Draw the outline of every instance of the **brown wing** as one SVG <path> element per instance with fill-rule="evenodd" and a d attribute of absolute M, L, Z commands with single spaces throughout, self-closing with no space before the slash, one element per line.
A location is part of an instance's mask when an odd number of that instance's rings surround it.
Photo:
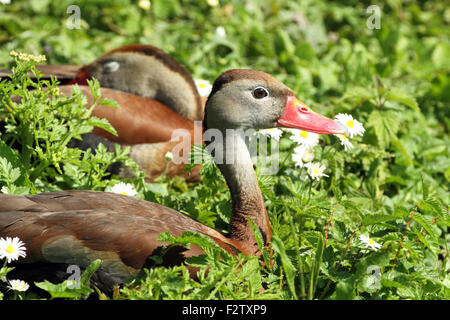
<path fill-rule="evenodd" d="M 28 253 L 25 262 L 43 262 L 76 264 L 84 268 L 97 258 L 103 259 L 102 270 L 117 276 L 134 276 L 145 263 L 148 256 L 165 244 L 156 240 L 159 234 L 167 231 L 176 237 L 185 231 L 195 231 L 208 235 L 229 251 L 231 249 L 224 243 L 230 243 L 227 238 L 215 230 L 205 226 L 185 215 L 169 208 L 157 204 L 127 196 L 104 192 L 71 190 L 26 196 L 0 194 L 0 237 L 19 237 L 25 244 Z M 201 248 L 194 246 L 181 253 L 185 257 L 201 254 Z M 168 256 L 166 260 L 174 259 L 177 263 L 180 258 Z M 175 252 L 179 256 L 181 252 Z"/>
<path fill-rule="evenodd" d="M 195 182 L 200 180 L 200 166 L 195 167 L 189 172 L 183 173 L 192 143 L 202 144 L 202 127 L 197 127 L 194 134 L 194 121 L 185 119 L 169 108 L 157 101 L 111 89 L 101 88 L 102 98 L 112 99 L 119 103 L 120 108 L 114 108 L 98 105 L 93 112 L 94 116 L 107 119 L 117 131 L 118 137 L 96 127 L 93 132 L 96 135 L 111 141 L 125 145 L 132 145 L 130 156 L 136 161 L 139 166 L 146 174 L 146 179 L 151 181 L 165 173 L 168 177 L 183 176 L 189 181 Z M 179 154 L 182 161 L 172 161 L 166 170 L 167 163 L 165 157 L 167 152 L 176 152 L 175 157 Z M 89 87 L 79 86 L 88 99 L 87 108 L 94 102 Z M 60 91 L 66 95 L 70 94 L 71 86 L 61 86 Z M 121 177 L 130 177 L 130 171 L 123 167 Z M 183 138 L 181 139 L 174 135 L 175 130 L 182 133 Z"/>
<path fill-rule="evenodd" d="M 108 98 L 114 100 L 120 104 L 121 108 L 113 108 L 101 105 L 96 107 L 93 112 L 94 116 L 107 119 L 117 131 L 118 136 L 115 136 L 101 129 L 95 129 L 93 133 L 114 142 L 122 144 L 129 145 L 144 143 L 152 143 L 166 141 L 170 141 L 173 130 L 180 129 L 192 131 L 194 127 L 193 121 L 185 119 L 169 108 L 155 100 L 138 96 L 120 91 L 106 88 L 101 88 L 102 98 Z M 93 102 L 93 98 L 90 90 L 88 86 L 80 86 L 83 93 L 88 99 L 88 108 Z M 69 95 L 73 86 L 60 86 L 60 90 L 64 95 Z"/>

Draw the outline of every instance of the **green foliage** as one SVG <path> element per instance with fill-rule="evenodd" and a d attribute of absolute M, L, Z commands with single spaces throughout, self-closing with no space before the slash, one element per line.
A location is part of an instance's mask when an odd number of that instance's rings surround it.
<path fill-rule="evenodd" d="M 102 144 L 94 152 L 68 147 L 72 139 L 81 139 L 82 135 L 90 132 L 97 126 L 115 135 L 115 130 L 106 120 L 91 116 L 93 108 L 99 104 L 118 107 L 117 103 L 106 99 L 100 99 L 100 87 L 95 79 L 89 83 L 94 100 L 93 106 L 85 107 L 86 99 L 76 85 L 71 96 L 67 97 L 59 94 L 56 80 L 41 80 L 41 73 L 36 69 L 34 61 L 22 61 L 16 57 L 17 66 L 13 68 L 13 74 L 10 79 L 1 82 L 0 101 L 0 116 L 3 120 L 4 131 L 1 136 L 0 145 L 0 184 L 5 192 L 21 194 L 30 192 L 34 193 L 51 190 L 66 189 L 84 189 L 103 190 L 110 182 L 103 179 L 108 176 L 107 167 L 112 163 L 121 161 L 137 173 L 137 165 L 127 157 L 130 148 L 122 149 L 118 145 L 114 153 L 108 152 Z M 31 71 L 36 77 L 36 83 L 26 76 Z"/>
<path fill-rule="evenodd" d="M 159 240 L 168 242 L 174 245 L 185 245 L 196 244 L 206 253 L 200 256 L 188 258 L 185 263 L 190 267 L 197 269 L 196 273 L 199 280 L 193 280 L 185 267 L 160 268 L 145 269 L 145 278 L 132 281 L 122 289 L 120 298 L 129 299 L 143 299 L 148 300 L 163 299 L 268 299 L 276 297 L 273 290 L 263 290 L 264 285 L 271 285 L 274 279 L 262 270 L 257 257 L 253 256 L 244 257 L 241 253 L 235 258 L 208 237 L 201 234 L 185 232 L 179 237 L 174 237 L 168 233 L 161 234 Z"/>
<path fill-rule="evenodd" d="M 66 29 L 68 0 L 56 2 L 44 0 L 28 2 L 15 1 L 1 8 L 0 25 L 6 32 L 0 36 L 0 61 L 3 67 L 15 66 L 13 80 L 0 82 L 0 111 L 7 124 L 0 141 L 0 188 L 8 193 L 33 193 L 51 190 L 77 188 L 102 190 L 115 184 L 118 177 L 107 177 L 104 170 L 109 163 L 122 161 L 133 167 L 124 148 L 113 154 L 100 147 L 94 153 L 68 148 L 67 141 L 98 126 L 112 130 L 107 123 L 89 117 L 89 108 L 83 105 L 84 99 L 75 88 L 71 97 L 58 96 L 56 82 L 39 80 L 33 84 L 26 76 L 28 70 L 38 73 L 32 62 L 16 64 L 8 53 L 14 50 L 46 55 L 50 64 L 86 64 L 106 51 L 124 44 L 139 43 L 156 45 L 175 57 L 197 78 L 213 80 L 223 71 L 233 68 L 251 68 L 266 71 L 285 83 L 316 111 L 332 117 L 339 113 L 349 113 L 362 122 L 366 130 L 364 136 L 353 139 L 354 149 L 345 152 L 335 137 L 324 136 L 314 150 L 315 160 L 325 164 L 328 178 L 312 182 L 304 169 L 295 168 L 290 156 L 295 145 L 284 135 L 280 142 L 280 168 L 275 176 L 258 175 L 271 222 L 273 237 L 270 248 L 261 248 L 261 258 L 230 255 L 202 236 L 189 233 L 177 238 L 166 234 L 161 237 L 175 245 L 197 244 L 206 250 L 204 256 L 189 259 L 186 264 L 197 267 L 198 281 L 191 280 L 186 266 L 146 270 L 144 277 L 131 280 L 114 298 L 121 299 L 450 299 L 449 216 L 450 148 L 449 127 L 450 77 L 449 10 L 443 1 L 390 1 L 378 4 L 381 10 L 380 30 L 366 28 L 368 2 L 357 1 L 302 1 L 274 0 L 252 1 L 221 0 L 218 6 L 209 6 L 206 1 L 182 0 L 153 0 L 151 10 L 140 8 L 135 1 L 75 1 L 81 10 L 81 29 Z M 194 153 L 203 155 L 202 183 L 190 185 L 181 179 L 162 178 L 154 183 L 143 183 L 138 172 L 132 183 L 138 187 L 138 196 L 174 208 L 220 231 L 227 232 L 231 209 L 230 197 L 224 179 L 201 147 L 196 147 Z M 375 252 L 359 240 L 360 235 L 368 235 L 383 246 Z M 20 103 L 11 101 L 13 94 L 20 97 Z M 95 82 L 90 85 L 94 93 L 99 89 Z"/>
<path fill-rule="evenodd" d="M 94 291 L 90 286 L 90 279 L 96 270 L 100 268 L 101 264 L 101 260 L 96 260 L 91 263 L 81 275 L 80 279 L 76 280 L 66 280 L 58 284 L 54 284 L 46 280 L 42 282 L 35 283 L 37 287 L 42 289 L 46 291 L 50 294 L 52 299 L 55 298 L 65 298 L 77 300 L 86 298 L 88 295 Z"/>

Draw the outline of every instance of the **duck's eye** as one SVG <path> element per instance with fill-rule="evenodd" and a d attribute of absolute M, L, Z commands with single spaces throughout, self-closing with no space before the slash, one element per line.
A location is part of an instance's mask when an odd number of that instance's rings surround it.
<path fill-rule="evenodd" d="M 268 96 L 269 94 L 268 90 L 266 88 L 262 87 L 258 87 L 253 90 L 253 96 L 258 99 L 261 99 Z"/>
<path fill-rule="evenodd" d="M 117 61 L 109 61 L 103 64 L 103 66 L 104 72 L 109 73 L 117 71 L 119 69 L 120 65 Z"/>

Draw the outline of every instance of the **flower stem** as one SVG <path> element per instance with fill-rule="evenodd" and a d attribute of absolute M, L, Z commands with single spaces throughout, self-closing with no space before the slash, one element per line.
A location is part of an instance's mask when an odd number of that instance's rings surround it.
<path fill-rule="evenodd" d="M 397 265 L 397 258 L 401 248 L 404 241 L 405 236 L 412 218 L 416 211 L 418 207 L 422 202 L 422 199 L 415 207 L 410 216 L 405 229 L 399 246 L 394 259 L 394 264 Z"/>
<path fill-rule="evenodd" d="M 326 248 L 326 245 L 329 232 L 331 222 L 332 218 L 333 215 L 337 208 L 338 204 L 336 204 L 330 214 L 329 220 L 328 222 L 327 229 L 325 235 L 324 244 L 324 248 Z"/>

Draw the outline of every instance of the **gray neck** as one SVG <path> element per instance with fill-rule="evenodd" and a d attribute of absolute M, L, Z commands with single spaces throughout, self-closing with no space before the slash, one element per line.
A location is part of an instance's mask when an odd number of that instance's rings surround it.
<path fill-rule="evenodd" d="M 253 233 L 247 218 L 249 218 L 258 226 L 266 242 L 270 240 L 271 234 L 269 221 L 263 198 L 253 166 L 251 158 L 245 142 L 245 138 L 242 132 L 227 129 L 223 139 L 223 143 L 217 143 L 214 148 L 217 165 L 224 176 L 231 193 L 232 199 L 232 213 L 230 231 L 230 238 L 254 246 L 249 253 L 254 253 L 257 249 Z"/>
<path fill-rule="evenodd" d="M 175 70 L 172 70 L 165 66 L 163 62 L 155 58 L 151 57 L 151 63 L 147 66 L 151 68 L 151 72 L 148 72 L 147 85 L 155 87 L 154 97 L 149 97 L 157 100 L 166 105 L 184 117 L 191 120 L 201 120 L 203 116 L 202 113 L 201 100 L 194 83 L 192 79 L 188 79 Z"/>
<path fill-rule="evenodd" d="M 139 53 L 120 53 L 115 53 L 109 54 L 103 59 L 93 64 L 103 64 L 105 59 L 117 60 L 122 64 L 119 70 L 122 72 L 120 77 L 114 74 L 97 74 L 94 70 L 91 75 L 98 78 L 102 77 L 102 86 L 113 88 L 159 101 L 167 106 L 185 118 L 192 120 L 203 120 L 203 114 L 202 101 L 192 78 L 188 72 L 181 66 L 167 57 L 170 61 L 164 61 L 161 56 L 150 56 Z"/>

